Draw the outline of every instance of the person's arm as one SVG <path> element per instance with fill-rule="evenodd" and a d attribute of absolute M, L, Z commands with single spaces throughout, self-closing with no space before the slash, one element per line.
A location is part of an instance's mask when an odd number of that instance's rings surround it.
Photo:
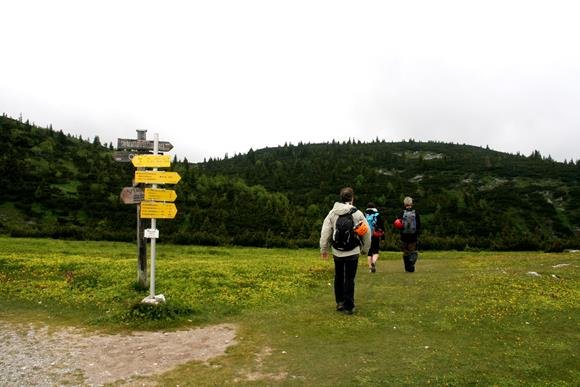
<path fill-rule="evenodd" d="M 329 213 L 323 223 L 319 245 L 320 245 L 320 251 L 322 259 L 327 260 L 328 258 L 328 253 L 330 245 L 329 242 L 332 236 L 332 226 L 331 217 Z"/>
<path fill-rule="evenodd" d="M 368 252 L 370 248 L 371 244 L 371 235 L 370 228 L 366 219 L 366 218 L 363 213 L 359 211 L 360 216 L 361 220 L 365 223 L 367 227 L 367 231 L 362 238 L 361 253 L 362 255 L 366 255 Z"/>

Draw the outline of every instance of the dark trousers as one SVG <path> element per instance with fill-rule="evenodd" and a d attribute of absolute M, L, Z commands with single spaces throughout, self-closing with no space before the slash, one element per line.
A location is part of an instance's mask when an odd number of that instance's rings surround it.
<path fill-rule="evenodd" d="M 402 241 L 403 259 L 406 272 L 415 272 L 415 264 L 417 260 L 418 256 L 417 246 L 417 242 L 406 242 Z"/>
<path fill-rule="evenodd" d="M 371 255 L 379 254 L 380 244 L 380 238 L 378 237 L 371 237 L 371 246 L 368 252 L 368 256 L 373 256 Z"/>
<path fill-rule="evenodd" d="M 352 255 L 354 256 L 342 257 L 338 257 L 334 256 L 335 270 L 334 287 L 336 302 L 337 304 L 342 303 L 345 310 L 352 310 L 355 306 L 354 300 L 355 280 L 358 264 L 358 255 Z"/>

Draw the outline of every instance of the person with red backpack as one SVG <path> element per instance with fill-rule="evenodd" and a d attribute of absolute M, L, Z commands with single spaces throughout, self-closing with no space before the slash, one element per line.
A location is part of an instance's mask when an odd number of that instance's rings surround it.
<path fill-rule="evenodd" d="M 384 221 L 375 204 L 371 202 L 369 202 L 365 211 L 365 216 L 371 230 L 371 245 L 368 254 L 368 266 L 371 273 L 376 273 L 376 263 L 379 257 L 380 240 L 384 238 Z"/>
<path fill-rule="evenodd" d="M 394 227 L 400 231 L 400 236 L 402 244 L 403 260 L 406 273 L 407 272 L 415 272 L 415 265 L 418 258 L 418 252 L 417 248 L 418 238 L 421 228 L 420 216 L 414 208 L 413 210 L 413 199 L 410 197 L 405 197 L 403 202 L 404 206 L 404 209 L 394 221 Z"/>
<path fill-rule="evenodd" d="M 328 260 L 328 253 L 331 246 L 335 266 L 334 289 L 337 311 L 347 314 L 353 314 L 355 310 L 354 289 L 359 255 L 367 253 L 371 243 L 371 239 L 369 227 L 364 215 L 354 205 L 354 194 L 352 188 L 346 187 L 340 190 L 340 201 L 336 202 L 324 220 L 322 227 L 320 241 L 320 251 L 322 260 Z"/>

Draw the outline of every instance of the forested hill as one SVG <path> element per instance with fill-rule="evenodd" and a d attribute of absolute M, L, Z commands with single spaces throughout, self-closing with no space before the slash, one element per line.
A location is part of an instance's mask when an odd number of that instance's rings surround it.
<path fill-rule="evenodd" d="M 119 203 L 119 188 L 131 183 L 129 165 L 115 163 L 112 159 L 112 147 L 103 146 L 97 137 L 90 141 L 64 134 L 51 128 L 41 128 L 3 116 L 0 119 L 0 144 L 2 151 L 0 159 L 0 231 L 13 235 L 66 237 L 80 239 L 87 238 L 128 240 L 134 233 L 128 234 L 133 224 L 135 211 Z"/>
<path fill-rule="evenodd" d="M 267 190 L 283 192 L 292 203 L 322 217 L 336 198 L 340 187 L 348 185 L 354 187 L 358 208 L 364 208 L 369 200 L 377 204 L 390 221 L 401 210 L 403 196 L 412 196 L 424 220 L 425 234 L 434 241 L 443 238 L 451 245 L 459 248 L 464 245 L 504 248 L 533 248 L 539 240 L 548 241 L 554 238 L 570 238 L 580 226 L 580 162 L 559 163 L 543 158 L 537 151 L 528 157 L 503 153 L 479 147 L 432 142 L 387 142 L 378 140 L 371 143 L 356 142 L 319 144 L 299 144 L 253 151 L 227 159 L 203 163 L 199 166 L 206 174 L 238 176 L 251 185 L 263 185 Z"/>
<path fill-rule="evenodd" d="M 559 163 L 543 157 L 537 152 L 529 156 L 512 155 L 472 146 L 429 142 L 387 142 L 378 140 L 371 143 L 360 142 L 289 145 L 250 151 L 246 154 L 195 164 L 174 160 L 171 170 L 178 171 L 183 178 L 176 187 L 178 214 L 174 220 L 159 221 L 162 242 L 272 246 L 317 246 L 322 220 L 336 199 L 340 188 L 348 185 L 355 189 L 358 207 L 363 209 L 368 201 L 373 201 L 382 209 L 389 224 L 400 209 L 403 196 L 412 196 L 422 216 L 424 231 L 421 239 L 423 248 L 542 249 L 580 248 L 578 232 L 580 225 L 580 162 Z M 0 120 L 0 141 L 3 151 L 0 161 L 1 180 L 0 203 L 0 233 L 16 236 L 48 236 L 59 238 L 121 240 L 135 240 L 135 206 L 120 204 L 119 193 L 124 186 L 130 186 L 134 168 L 129 164 L 117 163 L 112 160 L 112 145 L 102 145 L 97 137 L 85 140 L 2 116 Z M 396 235 L 389 231 L 384 248 L 396 248 Z"/>

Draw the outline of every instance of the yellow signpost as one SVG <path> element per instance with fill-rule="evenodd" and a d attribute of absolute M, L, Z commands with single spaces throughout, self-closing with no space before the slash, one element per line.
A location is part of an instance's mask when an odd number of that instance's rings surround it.
<path fill-rule="evenodd" d="M 170 167 L 170 156 L 158 153 L 171 150 L 173 146 L 168 142 L 159 141 L 157 132 L 153 141 L 146 141 L 145 130 L 138 130 L 138 139 L 118 139 L 118 150 L 114 155 L 114 159 L 119 162 L 126 162 L 131 161 L 134 166 L 140 170 L 135 171 L 133 187 L 124 187 L 120 198 L 126 204 L 137 204 L 137 236 L 139 255 L 138 279 L 140 283 L 144 283 L 146 272 L 146 249 L 139 246 L 146 246 L 146 242 L 140 245 L 141 239 L 150 239 L 151 247 L 151 262 L 150 295 L 142 300 L 143 303 L 154 304 L 165 301 L 164 295 L 155 295 L 155 275 L 156 241 L 159 237 L 159 231 L 157 227 L 157 219 L 174 219 L 177 213 L 177 208 L 173 202 L 177 198 L 176 191 L 156 188 L 158 184 L 177 184 L 181 178 L 177 172 L 158 171 L 157 168 L 163 168 Z M 151 227 L 143 230 L 140 223 L 142 218 L 151 219 Z M 135 187 L 140 184 L 151 184 L 150 188 Z M 143 154 L 144 150 L 153 150 L 152 154 Z M 143 168 L 153 168 L 153 170 L 143 170 Z"/>
<path fill-rule="evenodd" d="M 140 213 L 141 218 L 158 219 L 172 219 L 176 216 L 177 210 L 176 206 L 172 203 L 168 203 L 149 201 L 144 201 L 140 203 L 141 204 Z"/>
<path fill-rule="evenodd" d="M 143 171 L 135 171 L 135 183 L 156 184 L 174 184 L 178 183 L 181 178 L 179 174 L 176 172 L 154 171 L 147 170 Z"/>
<path fill-rule="evenodd" d="M 144 200 L 150 200 L 164 202 L 174 202 L 177 197 L 175 190 L 158 189 L 150 188 L 145 188 L 144 193 Z"/>
<path fill-rule="evenodd" d="M 160 167 L 170 167 L 171 160 L 169 155 L 164 155 L 142 154 L 135 154 L 131 160 L 132 164 L 136 167 L 153 167 L 151 168 Z"/>

